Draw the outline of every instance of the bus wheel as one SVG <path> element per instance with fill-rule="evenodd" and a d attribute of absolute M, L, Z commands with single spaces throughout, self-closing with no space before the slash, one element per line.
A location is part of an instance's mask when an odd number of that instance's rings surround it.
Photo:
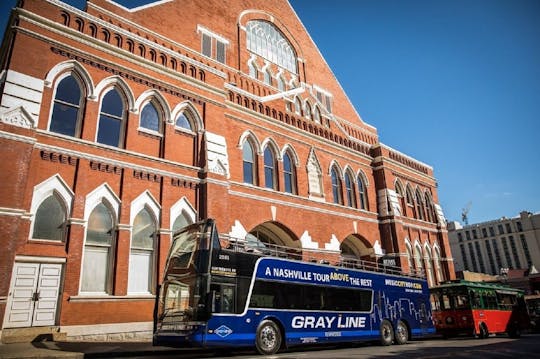
<path fill-rule="evenodd" d="M 408 329 L 407 325 L 402 321 L 398 321 L 398 322 L 396 327 L 394 337 L 395 335 L 395 343 L 399 345 L 405 344 L 407 343 L 409 338 Z"/>
<path fill-rule="evenodd" d="M 280 331 L 276 323 L 270 320 L 263 320 L 260 324 L 257 330 L 256 337 L 256 348 L 259 353 L 263 355 L 268 355 L 275 354 L 280 348 L 282 339 Z"/>
<path fill-rule="evenodd" d="M 479 332 L 480 330 L 479 337 L 481 339 L 485 339 L 489 337 L 489 332 L 487 327 L 485 323 L 481 323 L 480 325 Z"/>
<path fill-rule="evenodd" d="M 394 334 L 392 326 L 390 322 L 386 320 L 383 320 L 381 324 L 380 331 L 380 339 L 381 345 L 386 346 L 391 345 L 393 341 L 394 337 Z"/>

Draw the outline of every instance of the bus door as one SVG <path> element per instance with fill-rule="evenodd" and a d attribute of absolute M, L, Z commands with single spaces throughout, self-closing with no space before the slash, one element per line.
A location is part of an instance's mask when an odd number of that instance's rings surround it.
<path fill-rule="evenodd" d="M 235 308 L 236 298 L 235 294 L 236 290 L 235 285 L 226 283 L 212 283 L 210 289 L 213 295 L 212 313 L 235 313 Z"/>

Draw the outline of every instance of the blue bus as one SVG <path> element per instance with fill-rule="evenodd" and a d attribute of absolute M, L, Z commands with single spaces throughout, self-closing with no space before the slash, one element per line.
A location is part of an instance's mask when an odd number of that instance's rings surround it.
<path fill-rule="evenodd" d="M 283 348 L 304 344 L 349 342 L 377 340 L 383 345 L 404 344 L 411 338 L 434 334 L 427 283 L 423 278 L 390 273 L 378 267 L 377 271 L 361 269 L 362 262 L 344 261 L 337 266 L 306 260 L 306 253 L 290 248 L 273 246 L 264 243 L 220 238 L 213 220 L 208 219 L 189 226 L 175 234 L 167 260 L 163 280 L 159 286 L 154 313 L 154 345 L 177 347 L 254 347 L 261 354 L 273 354 Z"/>

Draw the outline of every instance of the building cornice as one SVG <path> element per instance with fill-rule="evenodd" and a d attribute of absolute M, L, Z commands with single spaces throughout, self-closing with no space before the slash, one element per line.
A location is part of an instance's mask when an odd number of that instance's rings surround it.
<path fill-rule="evenodd" d="M 161 52 L 173 57 L 180 59 L 185 62 L 199 67 L 210 73 L 214 74 L 225 79 L 227 76 L 225 73 L 203 63 L 181 54 L 155 42 L 153 42 L 141 36 L 89 14 L 86 12 L 57 0 L 44 0 L 62 9 L 67 10 L 76 14 L 83 19 L 91 21 L 103 27 L 113 30 L 117 33 L 128 37 L 151 48 L 157 49 Z M 194 51 L 170 40 L 148 29 L 138 26 L 133 23 L 128 21 L 129 23 L 146 32 L 150 33 L 154 36 L 158 37 L 163 40 L 173 44 L 188 51 L 192 52 Z M 86 4 L 106 13 L 112 17 L 118 18 L 118 16 L 89 2 Z M 70 28 L 53 22 L 47 19 L 47 21 L 56 25 L 55 27 L 64 29 L 65 30 Z M 89 36 L 71 29 L 69 29 L 82 36 L 89 37 Z M 19 9 L 19 11 L 29 12 L 25 10 Z M 122 22 L 127 20 L 122 18 Z"/>

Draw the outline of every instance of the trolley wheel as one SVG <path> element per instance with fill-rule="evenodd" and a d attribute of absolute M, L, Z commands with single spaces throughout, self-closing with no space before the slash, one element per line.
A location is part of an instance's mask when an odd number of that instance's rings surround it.
<path fill-rule="evenodd" d="M 392 324 L 387 320 L 383 320 L 380 327 L 380 339 L 381 345 L 386 346 L 391 345 L 394 339 L 394 332 L 392 326 Z"/>
<path fill-rule="evenodd" d="M 259 353 L 263 355 L 268 355 L 275 354 L 279 350 L 281 346 L 282 338 L 281 333 L 279 328 L 275 322 L 271 320 L 263 320 L 259 325 L 256 334 L 256 348 Z"/>
<path fill-rule="evenodd" d="M 395 343 L 399 345 L 402 345 L 407 343 L 409 339 L 409 334 L 407 325 L 403 321 L 399 320 L 396 326 L 395 333 L 394 332 L 395 339 Z"/>
<path fill-rule="evenodd" d="M 486 324 L 485 323 L 481 323 L 479 327 L 479 338 L 481 339 L 485 339 L 489 337 L 489 332 Z"/>

